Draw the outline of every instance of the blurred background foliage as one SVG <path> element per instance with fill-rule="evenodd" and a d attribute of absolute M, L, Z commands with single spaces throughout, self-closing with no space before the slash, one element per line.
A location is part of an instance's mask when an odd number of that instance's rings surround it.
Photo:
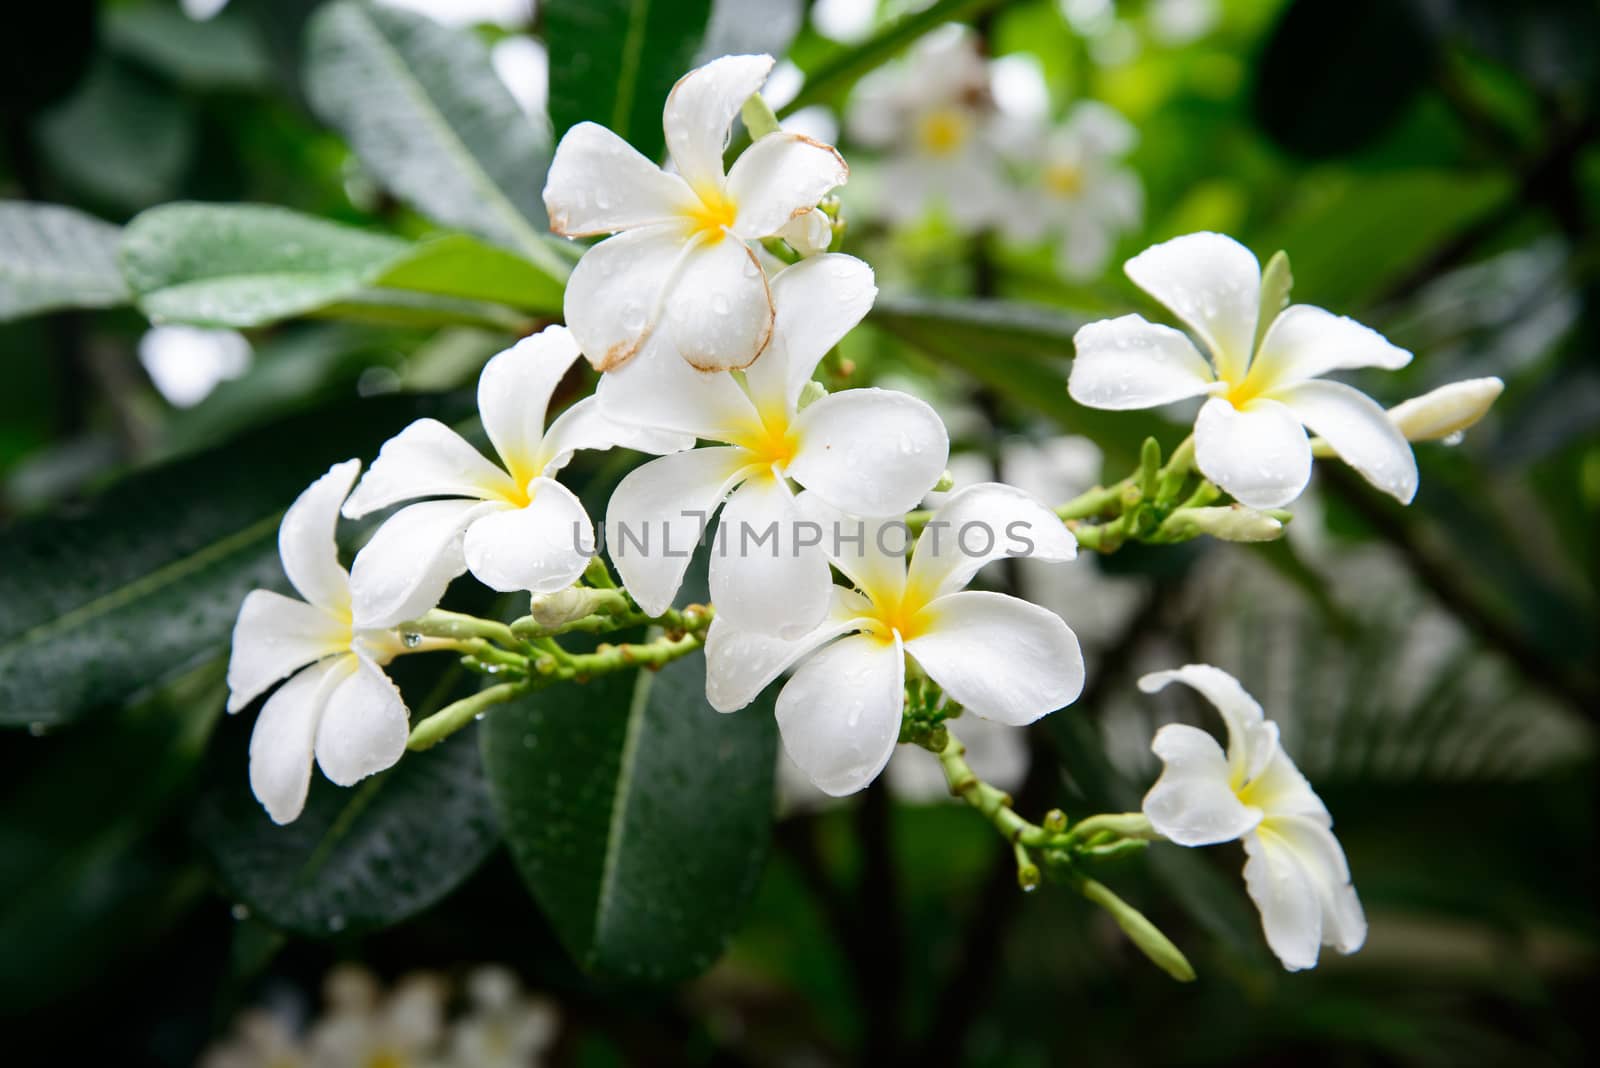
<path fill-rule="evenodd" d="M 1419 355 L 1406 370 L 1359 383 L 1387 405 L 1464 376 L 1501 375 L 1507 393 L 1461 446 L 1418 446 L 1423 489 L 1408 510 L 1325 464 L 1282 543 L 1125 550 L 1060 578 L 1019 566 L 994 577 L 1060 610 L 1086 637 L 1091 683 L 1083 701 L 1037 726 L 1012 764 L 1022 810 L 1132 808 L 1156 771 L 1146 745 L 1155 725 L 1201 709 L 1136 696 L 1137 673 L 1191 659 L 1221 664 L 1257 693 L 1333 812 L 1373 927 L 1365 950 L 1290 977 L 1266 953 L 1230 847 L 1198 853 L 1158 847 L 1106 874 L 1196 962 L 1198 984 L 1175 986 L 1125 945 L 1107 919 L 1068 894 L 1019 894 L 1008 855 L 974 814 L 910 788 L 819 808 L 791 790 L 729 950 L 707 973 L 671 986 L 588 978 L 528 898 L 498 834 L 472 741 L 385 788 L 358 865 L 339 865 L 345 798 L 315 792 L 299 845 L 284 847 L 241 793 L 245 724 L 221 716 L 226 635 L 242 590 L 274 579 L 277 511 L 332 459 L 365 455 L 417 413 L 456 413 L 487 356 L 555 309 L 543 270 L 563 254 L 536 241 L 496 260 L 476 245 L 402 300 L 361 260 L 361 294 L 248 323 L 242 336 L 149 332 L 111 264 L 79 282 L 81 308 L 15 302 L 23 235 L 0 203 L 0 534 L 0 860 L 0 990 L 8 1063 L 189 1064 L 243 1005 L 306 996 L 333 961 L 361 960 L 383 975 L 500 960 L 559 1005 L 558 1064 L 1270 1064 L 1551 1065 L 1584 1063 L 1596 1029 L 1595 819 L 1600 476 L 1600 10 L 1587 0 L 942 0 L 938 3 L 763 0 L 657 4 L 636 28 L 649 59 L 634 85 L 619 84 L 630 4 L 552 0 L 532 4 L 416 4 L 470 27 L 423 56 L 416 78 L 448 87 L 472 37 L 510 88 L 468 115 L 519 105 L 527 122 L 479 141 L 525 239 L 554 137 L 582 117 L 612 121 L 646 152 L 659 151 L 659 101 L 679 72 L 723 51 L 768 50 L 792 61 L 790 111 L 835 125 L 853 82 L 944 21 L 968 22 L 993 56 L 1033 56 L 1057 119 L 1082 98 L 1106 101 L 1135 124 L 1146 211 L 1103 274 L 1062 282 L 1050 251 L 962 233 L 940 218 L 893 229 L 847 197 L 847 249 L 873 264 L 885 293 L 872 321 L 844 345 L 856 380 L 905 382 L 948 415 L 964 468 L 1061 495 L 1123 471 L 1147 431 L 1174 446 L 1182 432 L 1152 417 L 1084 411 L 1065 395 L 1071 331 L 1088 318 L 1151 308 L 1115 265 L 1152 241 L 1203 228 L 1293 256 L 1296 298 L 1360 318 Z M 266 203 L 414 241 L 453 228 L 498 242 L 493 205 L 458 197 L 351 108 L 388 107 L 403 126 L 407 98 L 367 53 L 340 53 L 308 76 L 305 27 L 317 0 L 237 0 L 203 22 L 160 0 L 54 0 L 0 35 L 4 135 L 0 198 L 65 204 L 118 226 L 168 200 Z M 195 546 L 219 546 L 176 586 L 113 609 L 96 629 L 69 618 L 89 589 L 139 587 Z M 314 861 L 303 886 L 268 885 L 277 852 Z M 856 188 L 871 191 L 878 162 L 842 137 Z M 441 700 L 463 681 L 432 672 L 402 685 Z M 619 472 L 592 470 L 595 502 Z M 53 640 L 47 671 L 24 648 Z M 1065 462 L 1063 435 L 1093 439 Z"/>

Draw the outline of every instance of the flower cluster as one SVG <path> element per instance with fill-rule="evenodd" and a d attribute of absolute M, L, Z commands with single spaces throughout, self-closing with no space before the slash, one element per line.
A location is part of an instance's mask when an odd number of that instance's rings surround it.
<path fill-rule="evenodd" d="M 903 740 L 936 752 L 952 792 L 982 811 L 1014 844 L 1024 886 L 1038 885 L 1041 863 L 1103 907 L 1170 973 L 1193 974 L 1160 932 L 1080 871 L 1083 862 L 1157 835 L 1186 846 L 1244 839 L 1248 889 L 1261 908 L 1269 942 L 1290 969 L 1311 966 L 1324 940 L 1348 952 L 1361 944 L 1365 925 L 1327 812 L 1278 747 L 1276 729 L 1228 675 L 1195 665 L 1144 679 L 1147 691 L 1181 680 L 1213 700 L 1229 725 L 1228 754 L 1194 727 L 1164 727 L 1154 745 L 1167 767 L 1140 814 L 1027 824 L 1001 792 L 976 778 L 946 724 L 964 712 L 1018 728 L 1076 701 L 1086 676 L 1078 638 L 1058 614 L 1015 596 L 968 587 L 988 563 L 1011 557 L 1070 562 L 1081 545 L 1109 552 L 1130 536 L 1161 544 L 1207 533 L 1247 541 L 1279 536 L 1288 513 L 1263 514 L 1300 494 L 1317 451 L 1330 450 L 1403 502 L 1417 491 L 1409 441 L 1452 435 L 1481 415 L 1500 387 L 1492 380 L 1451 386 L 1388 411 L 1324 373 L 1356 367 L 1400 368 L 1411 357 L 1368 328 L 1313 307 L 1287 304 L 1287 263 L 1275 258 L 1263 274 L 1249 250 L 1218 234 L 1193 234 L 1147 250 L 1126 264 L 1129 275 L 1194 331 L 1209 359 L 1181 332 L 1132 315 L 1083 327 L 1068 388 L 1080 403 L 1122 410 L 1204 397 L 1192 437 L 1164 463 L 1151 440 L 1134 475 L 1054 508 L 997 481 L 950 488 L 948 432 L 936 411 L 909 393 L 871 387 L 828 392 L 813 379 L 819 364 L 870 312 L 878 289 L 869 266 L 806 235 L 821 200 L 849 174 L 835 149 L 768 125 L 725 171 L 722 161 L 735 115 L 758 109 L 768 56 L 720 58 L 682 79 L 665 104 L 664 127 L 675 171 L 660 170 L 602 126 L 579 124 L 560 143 L 544 195 L 556 232 L 608 236 L 583 253 L 566 290 L 566 323 L 522 339 L 483 367 L 476 395 L 485 451 L 462 430 L 422 418 L 387 441 L 363 476 L 358 459 L 336 464 L 288 508 L 279 535 L 284 571 L 303 601 L 262 589 L 247 595 L 238 617 L 228 678 L 234 712 L 266 693 L 250 743 L 250 785 L 274 822 L 295 820 L 306 802 L 313 763 L 340 786 L 384 770 L 530 687 L 663 663 L 705 648 L 707 705 L 723 713 L 742 709 L 788 672 L 775 706 L 786 752 L 822 791 L 845 796 L 871 783 Z M 398 656 L 435 650 L 509 679 L 413 724 L 384 666 Z M 953 81 L 947 99 L 908 126 L 972 167 L 987 149 L 958 143 L 983 101 L 971 57 L 958 50 L 928 59 Z M 614 487 L 601 525 L 618 589 L 583 501 L 559 479 L 577 452 L 622 448 L 653 454 Z M 1080 110 L 1043 162 L 1088 177 L 1132 137 L 1111 115 Z M 510 624 L 440 610 L 450 583 L 467 572 L 490 590 L 530 595 L 528 615 Z M 572 628 L 607 633 L 656 624 L 660 639 L 576 655 L 554 640 Z M 707 553 L 711 606 L 673 607 L 696 547 Z M 336 540 L 338 519 L 385 514 L 345 571 Z M 581 356 L 602 373 L 592 394 L 583 393 Z M 1105 246 L 1062 215 L 1074 243 Z M 1224 489 L 1245 507 L 1210 506 Z M 937 489 L 937 509 L 913 511 Z"/>

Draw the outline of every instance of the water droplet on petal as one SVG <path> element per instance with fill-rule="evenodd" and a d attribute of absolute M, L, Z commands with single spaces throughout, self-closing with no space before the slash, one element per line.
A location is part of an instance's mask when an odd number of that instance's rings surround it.
<path fill-rule="evenodd" d="M 419 647 L 422 642 L 422 636 L 414 632 L 406 632 L 401 635 L 401 641 L 404 646 L 409 649 L 414 649 Z"/>

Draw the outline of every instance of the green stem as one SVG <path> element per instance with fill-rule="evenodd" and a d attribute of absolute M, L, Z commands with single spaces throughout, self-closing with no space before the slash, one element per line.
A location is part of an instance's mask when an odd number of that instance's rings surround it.
<path fill-rule="evenodd" d="M 1159 840 L 1161 836 L 1154 830 L 1146 816 L 1141 812 L 1134 813 L 1102 814 L 1088 817 L 1069 828 L 1061 842 L 1062 845 L 1068 846 L 1087 841 L 1099 834 L 1107 833 L 1126 839 Z"/>
<path fill-rule="evenodd" d="M 517 648 L 521 643 L 506 624 L 440 609 L 435 609 L 416 620 L 399 625 L 396 629 L 403 634 L 416 634 L 421 636 L 460 639 L 478 638 Z"/>
<path fill-rule="evenodd" d="M 407 748 L 413 751 L 426 750 L 472 722 L 476 717 L 495 705 L 509 701 L 531 687 L 525 680 L 488 687 L 471 696 L 455 702 L 419 722 L 413 729 L 408 740 Z"/>
<path fill-rule="evenodd" d="M 1122 930 L 1149 959 L 1175 979 L 1185 983 L 1196 979 L 1194 970 L 1182 952 L 1147 918 L 1096 880 L 1080 875 L 1074 879 L 1076 887 L 1085 898 L 1109 912 Z"/>
<path fill-rule="evenodd" d="M 966 748 L 955 735 L 946 730 L 946 744 L 937 755 L 952 794 L 961 798 L 984 815 L 1010 843 L 1026 843 L 1044 835 L 1043 830 L 1020 816 L 1011 808 L 1012 800 L 1008 795 L 980 779 L 965 760 Z"/>

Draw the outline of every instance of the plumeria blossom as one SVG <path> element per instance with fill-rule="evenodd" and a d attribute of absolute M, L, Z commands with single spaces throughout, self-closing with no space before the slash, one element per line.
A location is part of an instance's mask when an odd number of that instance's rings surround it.
<path fill-rule="evenodd" d="M 1128 277 L 1175 313 L 1208 348 L 1209 363 L 1182 332 L 1132 315 L 1089 324 L 1078 331 L 1069 391 L 1075 400 L 1090 407 L 1119 410 L 1156 407 L 1191 397 L 1206 396 L 1193 429 L 1198 470 L 1242 503 L 1258 509 L 1282 506 L 1300 495 L 1309 480 L 1312 458 L 1308 428 L 1375 486 L 1408 504 L 1417 490 L 1417 467 L 1407 440 L 1376 402 L 1352 387 L 1320 377 L 1331 371 L 1369 367 L 1399 369 L 1412 357 L 1366 326 L 1316 307 L 1296 304 L 1277 311 L 1281 290 L 1264 298 L 1261 271 L 1254 254 L 1232 239 L 1213 233 L 1195 233 L 1157 245 L 1126 262 Z"/>
<path fill-rule="evenodd" d="M 1247 890 L 1260 911 L 1267 942 L 1289 971 L 1315 967 L 1321 945 L 1332 945 L 1346 955 L 1361 948 L 1368 928 L 1341 846 L 1333 834 L 1331 815 L 1280 745 L 1278 727 L 1232 676 L 1210 665 L 1189 665 L 1147 675 L 1138 682 L 1143 692 L 1154 693 L 1177 681 L 1201 693 L 1221 714 L 1229 733 L 1226 753 L 1209 733 L 1188 725 L 1168 724 L 1157 732 L 1151 746 L 1165 770 L 1144 799 L 1143 811 L 1156 831 L 1178 845 L 1202 846 L 1242 839 L 1247 858 L 1244 872 Z"/>
<path fill-rule="evenodd" d="M 766 355 L 742 375 L 700 372 L 662 352 L 648 351 L 627 367 L 604 375 L 596 395 L 607 417 L 724 444 L 660 457 L 638 468 L 620 482 L 607 508 L 607 544 L 626 587 L 645 611 L 654 615 L 669 607 L 711 514 L 723 504 L 716 544 L 711 552 L 709 582 L 719 619 L 768 634 L 800 635 L 816 625 L 828 608 L 831 580 L 826 554 L 809 537 L 788 482 L 791 478 L 839 509 L 872 516 L 898 515 L 914 507 L 942 473 L 948 454 L 948 436 L 934 409 L 908 394 L 882 389 L 852 389 L 824 397 L 800 409 L 801 395 L 820 359 L 867 314 L 876 293 L 871 269 L 853 257 L 830 253 L 802 261 L 774 276 L 772 289 L 777 310 L 773 342 Z"/>
<path fill-rule="evenodd" d="M 733 121 L 745 100 L 759 90 L 774 64 L 770 55 L 724 56 L 684 76 L 668 96 L 662 122 L 676 174 L 658 168 L 609 129 L 587 121 L 571 128 L 558 145 L 543 194 L 553 231 L 570 238 L 615 234 L 586 252 L 567 283 L 564 315 L 586 357 L 600 370 L 616 369 L 634 357 L 652 336 L 663 332 L 685 360 L 706 370 L 747 367 L 767 348 L 773 328 L 774 307 L 764 272 L 747 242 L 774 236 L 848 178 L 848 167 L 834 148 L 795 133 L 776 131 L 757 139 L 724 174 L 723 159 Z"/>
<path fill-rule="evenodd" d="M 252 789 L 275 823 L 288 823 L 300 815 L 307 795 L 313 759 L 331 781 L 346 787 L 397 762 L 404 752 L 410 725 L 401 695 L 381 669 L 404 648 L 394 631 L 354 626 L 349 575 L 339 563 L 334 535 L 340 507 L 360 471 L 360 461 L 350 460 L 334 466 L 296 498 L 279 526 L 279 551 L 286 574 L 304 601 L 259 588 L 246 595 L 235 626 L 227 677 L 230 712 L 237 712 L 283 677 L 290 676 L 266 701 L 255 724 L 249 748 L 249 777 Z"/>
<path fill-rule="evenodd" d="M 1388 410 L 1388 417 L 1409 441 L 1452 440 L 1483 419 L 1503 391 L 1504 383 L 1497 377 L 1486 377 L 1448 383 L 1422 395 L 1401 402 Z"/>
<path fill-rule="evenodd" d="M 438 604 L 451 580 L 468 570 L 493 590 L 551 593 L 567 588 L 582 574 L 594 549 L 593 525 L 577 496 L 553 479 L 578 449 L 606 449 L 618 444 L 658 453 L 689 447 L 692 438 L 619 425 L 602 416 L 593 397 L 578 401 L 545 427 L 551 395 L 580 354 L 571 334 L 564 327 L 550 327 L 490 359 L 478 384 L 478 407 L 484 428 L 502 464 L 498 467 L 458 434 L 435 419 L 419 419 L 388 441 L 344 507 L 345 516 L 356 518 L 398 503 L 416 500 L 386 520 L 356 558 L 352 571 L 355 619 L 360 626 L 383 628 L 416 618 Z"/>
<path fill-rule="evenodd" d="M 1050 233 L 1059 238 L 1057 266 L 1063 276 L 1078 281 L 1101 273 L 1120 234 L 1138 224 L 1142 213 L 1143 191 L 1137 175 L 1118 162 L 1138 141 L 1133 126 L 1109 106 L 1092 100 L 1079 103 L 1060 126 L 1031 140 L 1037 158 L 1030 161 L 1036 177 L 1023 210 L 1007 210 L 1000 223 L 1011 239 L 1030 242 Z"/>
<path fill-rule="evenodd" d="M 778 697 L 776 713 L 786 752 L 820 789 L 837 797 L 860 790 L 881 772 L 898 744 L 907 656 L 955 701 L 974 714 L 1011 726 L 1022 726 L 1074 701 L 1081 691 L 1085 672 L 1077 638 L 1061 617 L 1032 603 L 1003 594 L 964 589 L 984 563 L 1010 555 L 1064 562 L 1076 556 L 1076 541 L 1052 512 L 1020 491 L 997 483 L 982 483 L 954 493 L 931 517 L 906 563 L 903 523 L 848 518 L 808 493 L 802 495 L 802 507 L 826 529 L 830 557 L 856 588 L 834 587 L 825 620 L 807 634 L 788 640 L 737 628 L 719 612 L 707 635 L 707 699 L 719 712 L 743 708 L 784 671 L 799 666 Z"/>
<path fill-rule="evenodd" d="M 852 95 L 846 126 L 856 141 L 887 153 L 880 180 L 884 193 L 875 207 L 894 223 L 913 223 L 934 207 L 941 207 L 955 227 L 969 233 L 992 225 L 1004 212 L 1008 192 L 998 150 L 997 114 L 992 95 L 990 69 L 970 31 L 952 24 L 922 38 L 903 61 L 866 76 Z"/>

